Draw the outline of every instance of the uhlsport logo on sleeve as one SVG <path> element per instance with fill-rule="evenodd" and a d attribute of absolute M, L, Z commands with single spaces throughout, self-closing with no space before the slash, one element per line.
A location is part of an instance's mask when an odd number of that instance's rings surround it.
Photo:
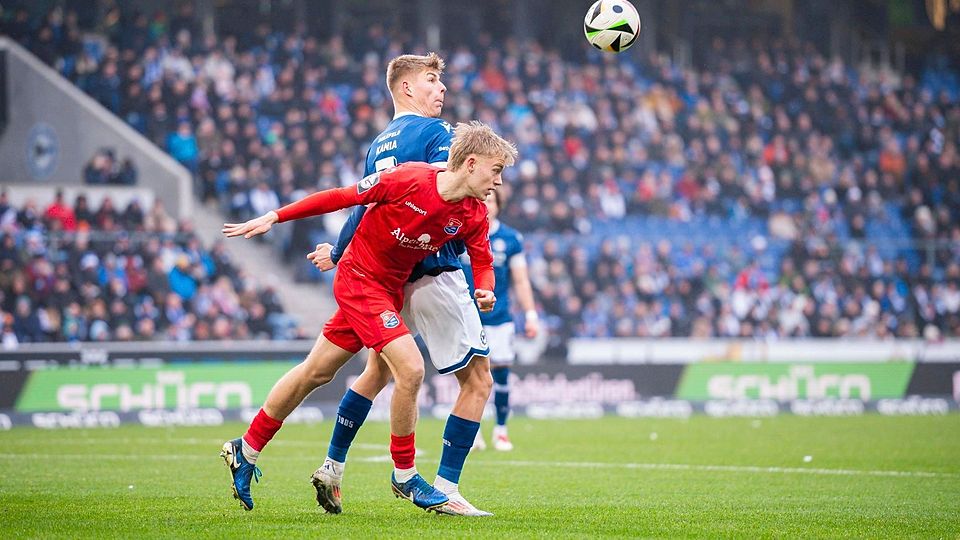
<path fill-rule="evenodd" d="M 443 229 L 447 234 L 452 235 L 456 235 L 463 223 L 458 220 L 451 217 L 448 223 Z"/>
<path fill-rule="evenodd" d="M 380 179 L 381 172 L 376 172 L 372 174 L 363 178 L 357 185 L 357 191 L 359 195 L 367 191 L 379 183 Z"/>
<path fill-rule="evenodd" d="M 398 316 L 392 311 L 388 310 L 381 313 L 380 316 L 383 322 L 384 327 L 388 329 L 392 329 L 398 327 L 400 322 Z"/>

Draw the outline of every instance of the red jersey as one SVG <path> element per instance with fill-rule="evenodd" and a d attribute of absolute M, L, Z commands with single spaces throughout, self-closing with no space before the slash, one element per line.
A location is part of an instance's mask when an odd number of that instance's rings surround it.
<path fill-rule="evenodd" d="M 377 203 L 368 208 L 349 247 L 341 260 L 362 276 L 375 281 L 388 290 L 401 290 L 415 265 L 426 257 L 436 254 L 444 243 L 457 238 L 464 241 L 474 269 L 476 288 L 493 291 L 494 277 L 488 235 L 487 208 L 481 200 L 471 198 L 451 203 L 442 199 L 437 188 L 437 174 L 443 170 L 428 164 L 412 162 L 372 174 L 356 185 L 318 192 L 278 210 L 279 221 L 283 222 L 327 213 L 361 204 Z"/>

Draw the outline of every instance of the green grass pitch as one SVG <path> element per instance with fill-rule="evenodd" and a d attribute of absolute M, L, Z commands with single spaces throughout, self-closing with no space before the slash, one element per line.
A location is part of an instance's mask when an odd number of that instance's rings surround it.
<path fill-rule="evenodd" d="M 223 440 L 238 436 L 245 426 L 154 428 L 126 426 L 117 429 L 43 431 L 26 427 L 0 433 L 0 537 L 85 538 L 458 538 L 595 537 L 960 538 L 960 414 L 937 417 L 887 417 L 811 418 L 787 416 L 765 419 L 696 417 L 686 420 L 608 418 L 576 421 L 513 419 L 510 432 L 517 449 L 507 454 L 489 450 L 471 454 L 461 484 L 464 495 L 479 507 L 496 513 L 493 518 L 455 518 L 425 513 L 392 495 L 389 485 L 388 425 L 370 422 L 359 435 L 346 467 L 343 515 L 326 515 L 316 505 L 308 477 L 324 457 L 331 424 L 286 426 L 259 459 L 265 476 L 253 489 L 256 509 L 246 513 L 231 496 L 227 470 L 217 454 Z M 442 421 L 423 419 L 418 430 L 418 469 L 432 481 L 439 457 Z"/>

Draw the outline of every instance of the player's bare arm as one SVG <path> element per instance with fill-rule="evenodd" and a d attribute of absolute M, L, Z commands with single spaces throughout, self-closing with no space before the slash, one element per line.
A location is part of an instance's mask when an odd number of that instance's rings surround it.
<path fill-rule="evenodd" d="M 274 211 L 270 211 L 258 217 L 241 224 L 223 224 L 222 232 L 225 236 L 230 237 L 242 236 L 247 239 L 263 234 L 269 231 L 275 223 L 279 221 L 278 214 Z"/>

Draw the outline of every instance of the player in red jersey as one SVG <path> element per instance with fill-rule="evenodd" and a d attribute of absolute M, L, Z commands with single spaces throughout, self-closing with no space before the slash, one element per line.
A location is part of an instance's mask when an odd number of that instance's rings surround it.
<path fill-rule="evenodd" d="M 424 360 L 400 314 L 403 304 L 403 287 L 414 265 L 451 239 L 463 240 L 475 265 L 476 299 L 479 310 L 488 312 L 495 304 L 492 256 L 489 248 L 487 213 L 483 200 L 502 183 L 501 172 L 516 159 L 516 148 L 479 121 L 456 126 L 448 163 L 459 165 L 446 170 L 421 163 L 408 163 L 367 176 L 358 185 L 322 191 L 242 224 L 224 224 L 225 236 L 250 238 L 267 232 L 277 223 L 318 215 L 361 204 L 371 204 L 339 266 L 334 282 L 334 295 L 340 307 L 329 321 L 305 361 L 281 376 L 243 437 L 224 443 L 222 454 L 232 473 L 234 493 L 245 509 L 253 509 L 249 482 L 260 475 L 255 464 L 260 452 L 282 425 L 282 421 L 316 388 L 330 381 L 342 365 L 365 345 L 381 354 L 392 372 L 396 384 L 391 404 L 391 452 L 395 466 L 392 482 L 394 492 L 426 510 L 437 510 L 447 503 L 447 497 L 419 476 L 414 465 L 414 430 L 418 414 L 417 397 L 424 374 Z"/>

